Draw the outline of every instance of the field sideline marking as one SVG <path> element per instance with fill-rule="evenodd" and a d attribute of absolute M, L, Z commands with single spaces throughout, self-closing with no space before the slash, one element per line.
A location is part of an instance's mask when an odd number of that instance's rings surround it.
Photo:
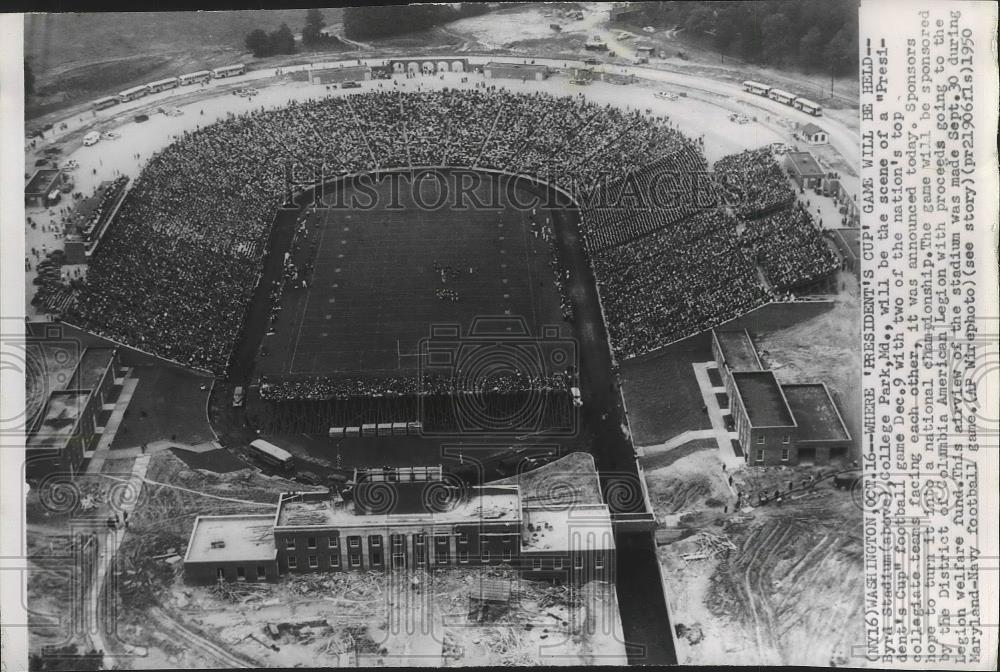
<path fill-rule="evenodd" d="M 328 219 L 328 211 L 324 210 L 323 224 L 320 233 L 320 239 L 316 251 L 316 256 L 313 260 L 313 271 L 309 279 L 305 300 L 300 317 L 299 325 L 295 337 L 295 343 L 293 347 L 291 359 L 288 366 L 288 374 L 291 375 L 295 374 L 294 366 L 297 355 L 297 351 L 302 332 L 302 323 L 307 312 L 313 284 L 313 279 L 317 267 L 316 260 L 319 256 L 325 239 Z"/>

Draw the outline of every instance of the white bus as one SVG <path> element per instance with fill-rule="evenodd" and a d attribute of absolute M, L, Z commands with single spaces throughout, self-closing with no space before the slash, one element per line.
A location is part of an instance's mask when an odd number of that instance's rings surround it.
<path fill-rule="evenodd" d="M 120 102 L 128 102 L 143 97 L 149 93 L 148 85 L 141 85 L 123 91 L 118 94 L 118 98 Z"/>
<path fill-rule="evenodd" d="M 209 81 L 212 77 L 211 71 L 205 70 L 186 74 L 184 74 L 178 77 L 179 84 L 182 86 L 205 82 Z"/>
<path fill-rule="evenodd" d="M 120 100 L 114 96 L 106 96 L 93 101 L 92 106 L 93 110 L 102 110 L 110 107 L 119 104 Z"/>
<path fill-rule="evenodd" d="M 149 89 L 150 93 L 154 93 L 178 87 L 178 78 L 175 77 L 165 79 L 152 82 L 147 85 Z"/>
<path fill-rule="evenodd" d="M 794 94 L 777 88 L 773 88 L 767 93 L 767 97 L 778 102 L 788 105 L 790 105 L 796 97 Z"/>
<path fill-rule="evenodd" d="M 288 452 L 268 442 L 258 438 L 250 443 L 251 452 L 259 459 L 270 466 L 286 471 L 291 471 L 294 467 L 294 456 Z"/>
<path fill-rule="evenodd" d="M 821 116 L 822 112 L 822 107 L 818 104 L 810 100 L 799 97 L 793 101 L 793 107 L 814 116 Z"/>
<path fill-rule="evenodd" d="M 211 71 L 212 78 L 225 78 L 240 75 L 246 72 L 245 64 L 242 63 L 233 65 L 216 68 Z"/>
<path fill-rule="evenodd" d="M 751 93 L 758 95 L 766 96 L 771 89 L 769 85 L 764 84 L 751 80 L 747 80 L 742 83 L 744 90 Z"/>

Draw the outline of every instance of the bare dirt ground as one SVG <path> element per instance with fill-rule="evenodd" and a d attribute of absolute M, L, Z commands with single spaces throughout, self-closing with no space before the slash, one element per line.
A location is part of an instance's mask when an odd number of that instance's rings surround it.
<path fill-rule="evenodd" d="M 780 383 L 803 382 L 825 382 L 833 396 L 852 436 L 857 439 L 861 434 L 860 413 L 861 354 L 858 345 L 860 330 L 860 311 L 856 296 L 846 291 L 839 294 L 833 309 L 790 327 L 771 332 L 754 333 L 753 336 L 765 366 L 772 369 Z"/>
<path fill-rule="evenodd" d="M 774 503 L 734 513 L 734 498 L 715 450 L 707 448 L 686 453 L 670 464 L 646 469 L 646 476 L 657 517 L 670 528 L 658 551 L 678 643 L 678 663 L 695 665 L 730 664 L 736 659 L 745 664 L 825 665 L 847 663 L 850 647 L 862 639 L 863 583 L 861 513 L 848 492 L 834 489 L 829 480 L 785 495 L 781 507 Z M 819 476 L 816 469 L 775 468 L 738 471 L 734 476 L 734 487 L 747 492 L 787 491 L 789 480 L 799 484 L 809 475 Z"/>
<path fill-rule="evenodd" d="M 568 665 L 625 664 L 614 587 L 597 581 L 576 589 L 523 580 L 511 569 L 415 571 L 315 574 L 284 578 L 275 584 L 231 584 L 225 587 L 184 585 L 179 569 L 159 582 L 157 603 L 137 609 L 127 604 L 120 620 L 122 637 L 145 654 L 135 660 L 135 668 L 217 666 L 237 659 L 254 666 L 447 666 L 537 664 Z M 482 620 L 478 604 L 469 598 L 483 579 L 507 581 L 514 597 L 509 608 L 497 608 Z"/>
<path fill-rule="evenodd" d="M 222 475 L 190 468 L 167 451 L 152 457 L 141 504 L 132 518 L 119 554 L 120 572 L 113 584 L 119 637 L 114 654 L 127 656 L 129 666 L 137 669 L 254 666 L 422 666 L 532 664 L 571 665 L 624 664 L 626 660 L 614 586 L 593 582 L 577 589 L 524 580 L 508 568 L 452 568 L 431 573 L 420 571 L 315 574 L 284 578 L 276 584 L 230 584 L 226 587 L 185 585 L 181 560 L 196 514 L 265 513 L 272 510 L 279 492 L 304 487 L 247 470 Z M 483 622 L 469 595 L 485 577 L 509 582 L 515 599 L 509 610 L 499 610 Z M 570 457 L 560 470 L 581 486 L 573 497 L 592 498 L 590 479 L 597 483 L 591 457 Z M 552 499 L 543 479 L 535 478 L 525 487 L 539 497 Z M 58 595 L 51 576 L 38 574 L 50 594 Z"/>

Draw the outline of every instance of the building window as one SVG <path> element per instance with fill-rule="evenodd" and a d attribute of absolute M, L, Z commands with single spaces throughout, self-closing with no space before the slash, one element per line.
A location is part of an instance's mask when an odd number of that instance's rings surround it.
<path fill-rule="evenodd" d="M 763 449 L 759 449 L 758 451 L 757 449 L 756 460 L 758 462 L 760 462 L 764 461 L 764 455 L 765 451 Z"/>
<path fill-rule="evenodd" d="M 604 559 L 602 555 L 597 555 L 595 558 L 595 569 L 599 570 L 604 568 Z"/>
<path fill-rule="evenodd" d="M 296 539 L 294 538 L 287 538 L 286 541 L 286 550 L 295 550 L 296 548 Z"/>
<path fill-rule="evenodd" d="M 370 541 L 372 547 L 381 547 L 381 536 L 377 535 L 373 535 L 369 537 Z"/>
<path fill-rule="evenodd" d="M 757 444 L 760 445 L 764 445 L 765 443 L 765 436 L 763 435 L 758 435 L 757 438 Z"/>
<path fill-rule="evenodd" d="M 421 565 L 425 563 L 426 557 L 425 549 L 422 547 L 418 547 L 415 551 L 415 557 L 416 563 Z"/>
<path fill-rule="evenodd" d="M 511 560 L 512 555 L 510 549 L 503 549 L 502 554 L 502 559 L 506 562 Z"/>
<path fill-rule="evenodd" d="M 468 533 L 464 532 L 460 532 L 458 536 L 458 542 L 461 543 L 467 543 L 468 541 Z"/>
<path fill-rule="evenodd" d="M 360 566 L 361 562 L 361 557 L 360 553 L 351 553 L 349 558 L 350 566 L 355 568 Z"/>
<path fill-rule="evenodd" d="M 481 563 L 486 564 L 490 562 L 490 552 L 487 550 L 482 550 L 481 553 Z"/>
<path fill-rule="evenodd" d="M 310 568 L 318 568 L 318 555 L 308 555 L 308 563 Z"/>
<path fill-rule="evenodd" d="M 340 564 L 340 558 L 338 554 L 334 554 L 329 557 L 329 562 L 330 566 L 335 568 L 339 568 Z"/>
<path fill-rule="evenodd" d="M 790 452 L 787 448 L 781 450 L 781 460 L 784 461 L 788 461 Z"/>
<path fill-rule="evenodd" d="M 790 435 L 784 435 L 782 439 L 782 444 L 789 444 L 790 442 Z"/>
<path fill-rule="evenodd" d="M 554 559 L 554 569 L 559 570 L 563 569 L 563 559 L 558 557 Z"/>
<path fill-rule="evenodd" d="M 257 580 L 266 580 L 266 568 L 263 566 L 257 566 L 256 570 Z"/>
<path fill-rule="evenodd" d="M 464 551 L 459 551 L 458 555 L 460 564 L 461 563 L 468 563 L 469 559 L 468 556 L 468 552 L 463 550 Z"/>
<path fill-rule="evenodd" d="M 288 555 L 287 560 L 288 568 L 293 569 L 297 568 L 297 557 L 293 555 Z"/>
<path fill-rule="evenodd" d="M 391 536 L 391 543 L 394 550 L 399 550 L 403 548 L 404 542 L 404 536 L 402 535 L 396 534 Z"/>
<path fill-rule="evenodd" d="M 415 546 L 423 546 L 425 543 L 425 535 L 422 533 L 413 535 L 413 538 Z"/>
<path fill-rule="evenodd" d="M 583 556 L 578 554 L 574 556 L 574 569 L 583 569 Z"/>
<path fill-rule="evenodd" d="M 339 537 L 336 536 L 328 538 L 328 544 L 329 548 L 334 549 L 339 548 Z"/>
<path fill-rule="evenodd" d="M 541 568 L 541 560 L 536 558 L 537 559 L 532 559 L 532 569 L 536 571 L 540 570 Z"/>
<path fill-rule="evenodd" d="M 348 537 L 349 547 L 354 548 L 358 548 L 360 545 L 360 537 L 353 536 L 355 537 Z"/>
<path fill-rule="evenodd" d="M 308 537 L 307 540 L 307 547 L 310 549 L 315 549 L 317 546 L 317 542 L 315 537 Z"/>
<path fill-rule="evenodd" d="M 436 563 L 440 565 L 448 564 L 449 560 L 449 552 L 446 550 L 438 549 L 436 553 Z"/>

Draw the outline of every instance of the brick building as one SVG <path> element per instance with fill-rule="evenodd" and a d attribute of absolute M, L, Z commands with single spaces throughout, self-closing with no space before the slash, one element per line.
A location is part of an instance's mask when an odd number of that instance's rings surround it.
<path fill-rule="evenodd" d="M 548 78 L 549 74 L 549 68 L 543 65 L 511 63 L 489 62 L 483 68 L 484 74 L 487 79 L 517 79 L 541 81 Z"/>
<path fill-rule="evenodd" d="M 67 182 L 63 170 L 52 168 L 41 168 L 34 173 L 25 187 L 25 205 L 33 207 L 47 207 L 60 200 L 60 190 Z"/>
<path fill-rule="evenodd" d="M 808 152 L 788 152 L 784 158 L 785 167 L 788 173 L 801 189 L 819 187 L 826 174 L 814 157 Z"/>
<path fill-rule="evenodd" d="M 309 71 L 309 77 L 310 83 L 319 85 L 334 84 L 339 84 L 348 81 L 366 81 L 372 79 L 372 70 L 369 66 L 357 65 L 335 68 L 319 69 Z"/>
<path fill-rule="evenodd" d="M 443 478 L 440 466 L 357 471 L 351 484 L 341 492 L 282 493 L 267 534 L 263 536 L 260 519 L 248 526 L 246 515 L 201 517 L 196 521 L 185 562 L 185 575 L 191 582 L 208 582 L 223 578 L 227 580 L 270 580 L 280 574 L 311 572 L 504 565 L 520 568 L 527 577 L 571 581 L 613 578 L 614 543 L 609 510 L 605 504 L 580 505 L 564 510 L 523 505 L 518 485 L 454 486 Z M 221 552 L 223 548 L 243 549 L 232 553 Z"/>
<path fill-rule="evenodd" d="M 853 440 L 825 383 L 802 383 L 780 384 L 772 371 L 765 369 L 747 330 L 712 330 L 713 354 L 727 392 L 732 422 L 747 463 L 751 465 L 777 465 L 822 464 L 847 457 Z"/>
<path fill-rule="evenodd" d="M 79 473 L 87 452 L 94 450 L 103 432 L 109 406 L 113 404 L 125 376 L 116 348 L 80 348 L 77 342 L 71 340 L 29 338 L 26 342 L 27 355 L 30 362 L 26 385 L 27 436 L 26 441 L 26 478 L 33 480 L 57 471 L 74 476 Z"/>
<path fill-rule="evenodd" d="M 840 254 L 844 270 L 852 272 L 858 277 L 860 273 L 860 228 L 841 228 L 832 231 L 832 238 Z"/>

